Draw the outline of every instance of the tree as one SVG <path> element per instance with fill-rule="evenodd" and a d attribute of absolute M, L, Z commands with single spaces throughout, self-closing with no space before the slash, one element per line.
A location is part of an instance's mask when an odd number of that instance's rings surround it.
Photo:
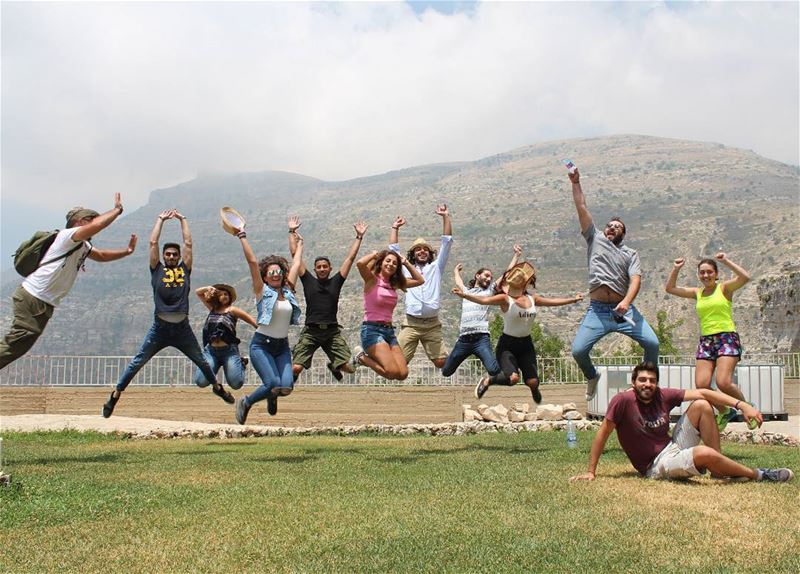
<path fill-rule="evenodd" d="M 544 358 L 560 357 L 566 345 L 564 341 L 557 336 L 547 333 L 538 321 L 534 321 L 531 329 L 531 333 L 536 351 L 537 357 Z M 495 314 L 489 324 L 489 329 L 492 345 L 495 346 L 503 330 L 503 320 L 501 314 Z"/>

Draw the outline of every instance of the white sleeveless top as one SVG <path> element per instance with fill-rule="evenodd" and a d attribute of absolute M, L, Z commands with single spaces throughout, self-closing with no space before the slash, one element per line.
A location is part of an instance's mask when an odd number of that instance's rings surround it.
<path fill-rule="evenodd" d="M 276 301 L 272 311 L 271 322 L 267 325 L 259 324 L 257 331 L 266 336 L 277 339 L 287 338 L 292 314 L 292 306 L 289 300 L 284 299 Z"/>
<path fill-rule="evenodd" d="M 510 336 L 517 337 L 525 337 L 530 336 L 530 331 L 535 317 L 536 311 L 533 296 L 527 295 L 531 305 L 530 308 L 523 308 L 516 304 L 515 300 L 508 296 L 509 308 L 503 315 L 504 322 L 503 333 Z"/>

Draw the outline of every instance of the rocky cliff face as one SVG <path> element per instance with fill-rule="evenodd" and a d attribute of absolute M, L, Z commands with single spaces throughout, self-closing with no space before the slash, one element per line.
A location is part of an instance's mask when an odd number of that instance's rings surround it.
<path fill-rule="evenodd" d="M 759 298 L 761 323 L 767 337 L 765 343 L 772 344 L 775 352 L 800 352 L 800 263 L 792 262 L 782 266 L 780 272 L 763 277 L 758 283 L 757 292 Z"/>

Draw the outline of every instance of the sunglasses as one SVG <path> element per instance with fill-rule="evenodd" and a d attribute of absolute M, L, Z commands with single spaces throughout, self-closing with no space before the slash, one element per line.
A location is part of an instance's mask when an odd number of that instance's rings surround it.
<path fill-rule="evenodd" d="M 267 271 L 267 276 L 272 277 L 282 276 L 283 274 L 283 270 L 281 269 L 274 269 Z"/>
<path fill-rule="evenodd" d="M 612 223 L 608 223 L 605 228 L 610 228 L 624 230 L 624 226 L 623 225 L 619 223 L 614 222 Z"/>

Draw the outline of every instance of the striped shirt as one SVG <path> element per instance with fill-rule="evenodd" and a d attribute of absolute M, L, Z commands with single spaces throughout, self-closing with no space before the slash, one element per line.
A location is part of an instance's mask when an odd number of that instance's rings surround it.
<path fill-rule="evenodd" d="M 460 335 L 467 335 L 481 333 L 489 333 L 489 323 L 488 319 L 489 311 L 489 306 L 479 304 L 463 299 L 462 302 L 462 310 L 460 328 Z M 476 296 L 490 296 L 494 294 L 494 284 L 492 284 L 484 290 L 478 287 L 469 288 L 464 292 Z"/>

